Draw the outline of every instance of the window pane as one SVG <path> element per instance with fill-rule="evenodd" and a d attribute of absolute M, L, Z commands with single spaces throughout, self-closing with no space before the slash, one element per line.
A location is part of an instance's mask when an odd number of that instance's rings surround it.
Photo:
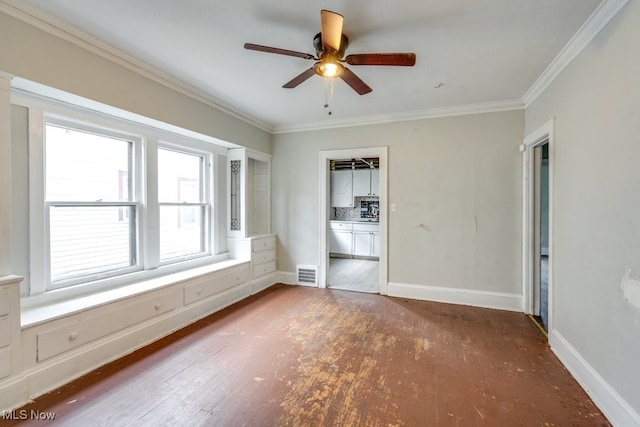
<path fill-rule="evenodd" d="M 130 183 L 130 166 L 132 142 L 65 128 L 47 123 L 46 128 L 45 152 L 46 172 L 46 199 L 50 201 L 132 201 Z"/>
<path fill-rule="evenodd" d="M 160 206 L 160 254 L 161 260 L 165 260 L 180 257 L 202 253 L 205 251 L 204 236 L 204 227 L 205 207 L 201 206 Z"/>
<path fill-rule="evenodd" d="M 96 207 L 50 207 L 50 250 L 51 278 L 52 282 L 80 276 L 101 273 L 128 267 L 135 265 L 135 235 L 134 231 L 135 217 L 135 208 L 131 206 L 122 207 L 106 206 Z"/>
<path fill-rule="evenodd" d="M 201 173 L 203 158 L 200 156 L 163 149 L 158 149 L 158 170 L 159 200 L 162 203 L 177 203 L 181 202 L 192 203 L 200 203 L 202 194 Z"/>

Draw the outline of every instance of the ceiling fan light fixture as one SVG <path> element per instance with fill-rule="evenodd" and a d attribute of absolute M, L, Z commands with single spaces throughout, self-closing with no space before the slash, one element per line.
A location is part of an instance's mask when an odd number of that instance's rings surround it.
<path fill-rule="evenodd" d="M 338 62 L 324 61 L 317 64 L 314 69 L 317 74 L 325 78 L 333 78 L 340 77 L 344 73 L 344 69 L 343 65 Z"/>

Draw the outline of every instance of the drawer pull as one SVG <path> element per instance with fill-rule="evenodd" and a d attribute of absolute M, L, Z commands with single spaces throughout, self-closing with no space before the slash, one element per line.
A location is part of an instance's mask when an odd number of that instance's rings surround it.
<path fill-rule="evenodd" d="M 155 304 L 155 310 L 159 310 L 161 306 L 160 304 Z"/>
<path fill-rule="evenodd" d="M 68 338 L 71 342 L 76 340 L 78 336 L 78 332 L 72 332 L 69 336 Z"/>

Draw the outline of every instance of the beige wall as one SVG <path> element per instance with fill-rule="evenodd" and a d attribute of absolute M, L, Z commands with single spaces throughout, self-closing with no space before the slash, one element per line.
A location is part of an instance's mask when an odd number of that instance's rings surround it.
<path fill-rule="evenodd" d="M 521 242 L 521 157 L 518 147 L 522 140 L 524 125 L 524 111 L 512 111 L 337 129 L 276 135 L 274 139 L 273 181 L 273 206 L 274 230 L 279 236 L 278 270 L 294 273 L 296 264 L 319 265 L 319 150 L 388 146 L 389 203 L 397 203 L 397 212 L 388 214 L 389 282 L 447 287 L 513 294 L 521 294 L 520 264 Z M 428 225 L 430 231 L 420 228 L 419 224 Z"/>
<path fill-rule="evenodd" d="M 35 28 L 0 12 L 0 70 L 4 72 L 147 117 L 267 153 L 271 153 L 271 134 L 210 106 L 179 93 L 106 59 Z"/>
<path fill-rule="evenodd" d="M 623 287 L 640 279 L 640 57 L 640 2 L 630 1 L 627 5 L 526 111 L 527 134 L 555 116 L 556 129 L 554 204 L 554 324 L 556 329 L 603 378 L 639 413 L 640 409 L 640 307 L 625 298 Z M 630 280 L 623 280 L 629 268 Z"/>

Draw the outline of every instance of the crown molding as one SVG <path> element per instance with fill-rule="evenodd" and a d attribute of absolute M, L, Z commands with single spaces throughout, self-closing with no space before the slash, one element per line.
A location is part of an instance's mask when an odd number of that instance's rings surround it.
<path fill-rule="evenodd" d="M 449 117 L 498 112 L 518 110 L 524 110 L 524 105 L 520 99 L 513 100 L 505 100 L 448 107 L 434 108 L 410 112 L 406 112 L 395 114 L 362 116 L 364 117 L 333 120 L 334 118 L 329 119 L 322 122 L 312 122 L 298 125 L 288 126 L 274 126 L 272 134 L 281 134 L 299 132 L 322 130 L 338 128 L 382 124 L 427 119 Z"/>
<path fill-rule="evenodd" d="M 576 33 L 522 97 L 522 102 L 526 109 L 534 102 L 565 68 L 589 43 L 609 22 L 628 2 L 628 0 L 604 0 L 590 16 Z"/>
<path fill-rule="evenodd" d="M 27 24 L 117 64 L 157 83 L 245 122 L 265 131 L 271 133 L 273 129 L 271 125 L 236 108 L 214 97 L 202 90 L 170 75 L 118 49 L 96 37 L 89 34 L 40 9 L 19 0 L 0 0 L 0 11 Z"/>

